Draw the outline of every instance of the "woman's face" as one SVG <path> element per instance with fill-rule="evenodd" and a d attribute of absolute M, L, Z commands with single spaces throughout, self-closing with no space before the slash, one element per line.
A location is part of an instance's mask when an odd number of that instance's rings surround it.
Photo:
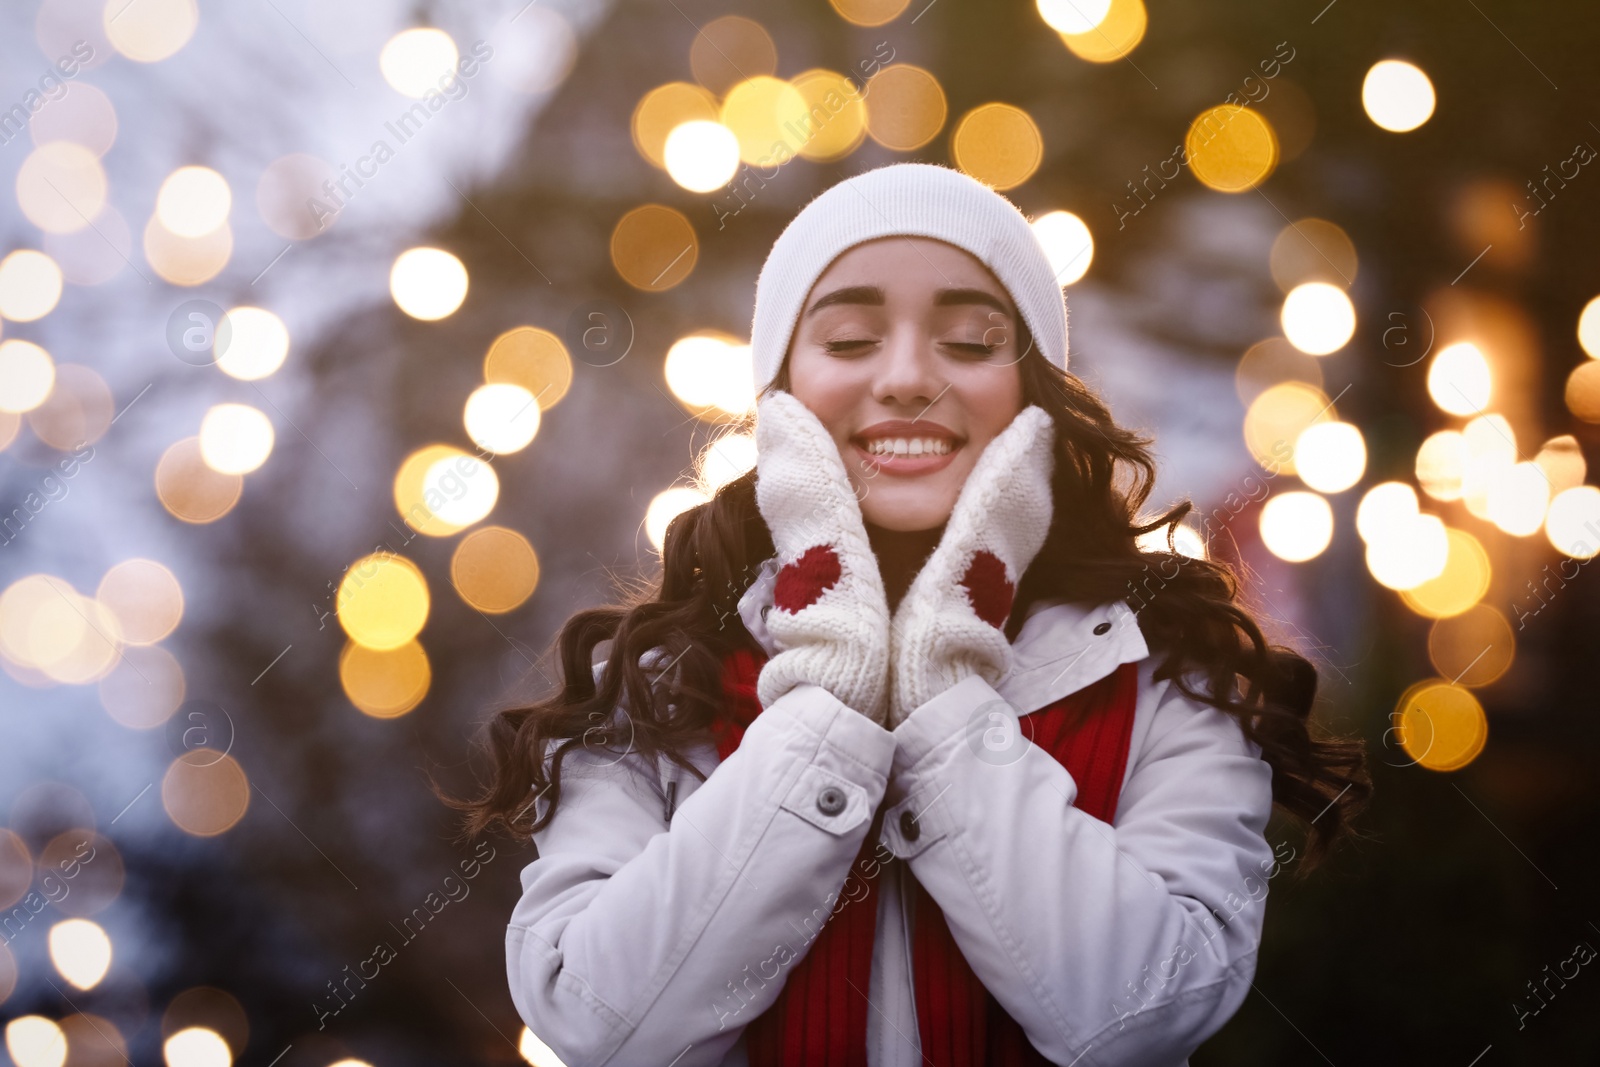
<path fill-rule="evenodd" d="M 845 251 L 816 281 L 803 306 L 788 353 L 789 390 L 821 420 L 838 447 L 868 523 L 892 531 L 927 531 L 947 522 L 964 482 L 987 444 L 1008 426 L 1024 405 L 1019 348 L 1020 321 L 1008 292 L 981 262 L 963 249 L 931 238 L 896 236 L 869 241 Z"/>

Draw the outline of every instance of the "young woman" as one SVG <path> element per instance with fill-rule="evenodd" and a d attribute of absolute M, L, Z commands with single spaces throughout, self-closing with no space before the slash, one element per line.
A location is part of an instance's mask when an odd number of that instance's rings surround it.
<path fill-rule="evenodd" d="M 1264 835 L 1274 803 L 1310 827 L 1303 873 L 1344 833 L 1369 792 L 1359 742 L 1317 738 L 1307 729 L 1316 675 L 1304 658 L 1266 643 L 1223 564 L 1137 547 L 1142 533 L 1176 527 L 1188 504 L 1152 522 L 1138 519 L 1155 471 L 1145 440 L 1117 426 L 1104 406 L 1067 368 L 1067 319 L 1062 293 L 1025 217 L 1001 195 L 948 167 L 899 163 L 844 180 L 809 203 L 777 240 L 759 278 L 751 341 L 758 389 L 757 467 L 668 528 L 660 586 L 639 603 L 578 612 L 557 637 L 563 688 L 541 704 L 498 713 L 488 733 L 496 774 L 481 798 L 457 803 L 473 836 L 495 825 L 536 842 L 505 941 L 511 994 L 526 1024 L 570 1065 L 1178 1065 L 1237 1010 L 1254 976 L 1268 882 L 1296 853 Z"/>

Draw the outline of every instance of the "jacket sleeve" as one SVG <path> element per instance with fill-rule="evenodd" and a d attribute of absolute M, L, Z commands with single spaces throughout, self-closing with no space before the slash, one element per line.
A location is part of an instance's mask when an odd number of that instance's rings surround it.
<path fill-rule="evenodd" d="M 1140 665 L 1140 712 L 1151 718 L 1141 744 L 1138 735 L 1112 825 L 1073 807 L 1078 785 L 1063 765 L 1034 745 L 1004 766 L 977 757 L 997 692 L 979 677 L 969 677 L 916 709 L 900 726 L 884 838 L 941 907 L 956 942 L 977 976 L 1050 1061 L 1084 1065 L 1178 1065 L 1233 1015 L 1251 988 L 1268 884 L 1278 865 L 1264 835 L 1272 804 L 1271 769 L 1231 715 L 1187 698 L 1170 682 L 1152 683 L 1150 660 Z"/>
<path fill-rule="evenodd" d="M 524 1022 L 571 1067 L 605 1064 L 689 1067 L 720 1063 L 745 1026 L 775 1002 L 789 970 L 831 913 L 884 792 L 894 751 L 894 735 L 812 684 L 798 686 L 757 716 L 733 754 L 679 804 L 668 825 L 656 767 L 640 757 L 576 746 L 563 762 L 561 798 L 550 824 L 533 836 L 539 856 L 521 871 L 522 894 L 507 925 L 506 950 L 511 996 Z"/>

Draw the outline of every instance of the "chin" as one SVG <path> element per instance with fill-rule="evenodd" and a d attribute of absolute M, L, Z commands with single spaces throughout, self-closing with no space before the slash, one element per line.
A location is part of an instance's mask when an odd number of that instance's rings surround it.
<path fill-rule="evenodd" d="M 934 529 L 947 522 L 953 510 L 954 499 L 945 499 L 942 494 L 935 500 L 928 494 L 907 495 L 880 493 L 863 502 L 863 518 L 867 523 L 892 532 L 916 532 Z"/>

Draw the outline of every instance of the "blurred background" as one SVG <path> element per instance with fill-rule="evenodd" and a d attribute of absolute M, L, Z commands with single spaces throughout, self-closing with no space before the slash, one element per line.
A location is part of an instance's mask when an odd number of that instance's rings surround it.
<path fill-rule="evenodd" d="M 748 329 L 756 274 L 773 239 L 804 202 L 841 178 L 900 159 L 952 164 L 1003 191 L 1030 216 L 1067 289 L 1072 369 L 1103 391 L 1120 421 L 1153 433 L 1163 466 L 1151 506 L 1195 501 L 1182 551 L 1236 560 L 1269 633 L 1311 655 L 1321 670 L 1318 723 L 1368 740 L 1377 792 L 1360 841 L 1306 881 L 1275 880 L 1254 991 L 1193 1064 L 1600 1062 L 1596 822 L 1596 655 L 1600 650 L 1600 491 L 1589 465 L 1600 458 L 1599 22 L 1582 2 L 1250 0 L 1220 6 L 1134 0 L 479 1 L 15 0 L 0 8 L 0 997 L 8 1061 L 21 1067 L 553 1063 L 508 998 L 502 936 L 531 847 L 502 839 L 464 845 L 422 773 L 469 790 L 473 738 L 489 714 L 547 690 L 546 644 L 564 618 L 651 577 L 666 521 L 751 465 Z"/>

